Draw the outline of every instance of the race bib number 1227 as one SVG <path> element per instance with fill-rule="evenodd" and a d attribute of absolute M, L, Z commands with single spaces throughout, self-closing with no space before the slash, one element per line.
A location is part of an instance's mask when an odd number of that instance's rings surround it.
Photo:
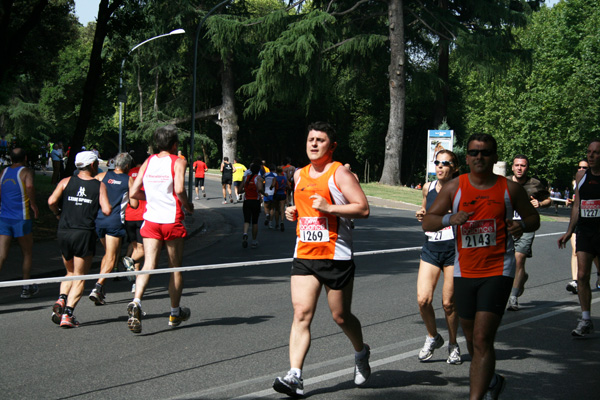
<path fill-rule="evenodd" d="M 600 200 L 581 200 L 580 211 L 582 218 L 595 218 L 600 217 Z"/>

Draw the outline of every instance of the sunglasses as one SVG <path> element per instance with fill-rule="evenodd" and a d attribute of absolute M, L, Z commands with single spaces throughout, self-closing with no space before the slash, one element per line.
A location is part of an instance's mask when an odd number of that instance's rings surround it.
<path fill-rule="evenodd" d="M 441 161 L 437 160 L 435 161 L 434 162 L 435 166 L 440 166 L 440 165 L 444 167 L 449 167 L 453 165 L 454 164 L 450 161 L 445 161 L 447 160 Z"/>
<path fill-rule="evenodd" d="M 589 168 L 585 166 L 578 166 L 578 169 L 582 169 L 586 170 Z"/>
<path fill-rule="evenodd" d="M 487 157 L 491 156 L 492 155 L 496 153 L 492 150 L 487 149 L 479 150 L 472 149 L 467 151 L 467 155 L 474 157 L 477 157 L 480 152 L 482 156 Z"/>

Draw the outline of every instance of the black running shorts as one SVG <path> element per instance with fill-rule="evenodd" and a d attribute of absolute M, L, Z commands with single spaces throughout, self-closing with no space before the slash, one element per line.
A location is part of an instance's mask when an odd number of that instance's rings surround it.
<path fill-rule="evenodd" d="M 487 311 L 502 316 L 504 313 L 508 299 L 510 295 L 514 278 L 503 276 L 495 276 L 483 278 L 474 278 L 454 277 L 454 299 L 459 317 L 468 320 L 474 320 L 476 312 L 481 311 Z"/>
<path fill-rule="evenodd" d="M 243 205 L 243 209 L 244 223 L 248 223 L 257 224 L 260 212 L 260 200 L 244 200 Z"/>
<path fill-rule="evenodd" d="M 341 290 L 353 280 L 355 271 L 355 265 L 353 260 L 320 260 L 302 259 L 294 258 L 290 275 L 313 275 L 318 279 L 320 283 L 334 290 Z"/>
<path fill-rule="evenodd" d="M 94 256 L 95 252 L 97 236 L 95 230 L 86 230 L 65 229 L 61 230 L 58 230 L 57 236 L 60 249 L 65 260 L 70 261 L 74 257 L 83 258 L 89 256 Z"/>
<path fill-rule="evenodd" d="M 583 252 L 591 254 L 596 256 L 600 256 L 600 230 L 586 229 L 588 228 L 577 227 L 576 232 L 576 252 Z"/>
<path fill-rule="evenodd" d="M 136 221 L 125 221 L 125 227 L 127 234 L 127 238 L 130 243 L 135 242 L 143 244 L 143 239 L 140 233 L 140 230 L 144 220 L 140 220 Z"/>

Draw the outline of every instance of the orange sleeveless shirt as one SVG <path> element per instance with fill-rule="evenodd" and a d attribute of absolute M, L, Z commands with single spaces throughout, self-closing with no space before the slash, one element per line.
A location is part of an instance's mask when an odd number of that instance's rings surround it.
<path fill-rule="evenodd" d="M 456 252 L 454 273 L 454 277 L 478 278 L 496 276 L 505 276 L 514 277 L 516 266 L 512 236 L 508 234 L 505 221 L 508 215 L 511 220 L 514 213 L 513 208 L 505 177 L 498 176 L 497 181 L 491 188 L 484 190 L 475 189 L 469 182 L 468 174 L 464 174 L 459 177 L 459 187 L 453 198 L 453 214 L 459 211 L 474 212 L 469 221 L 462 225 L 454 227 Z"/>
<path fill-rule="evenodd" d="M 335 171 L 344 165 L 335 161 L 319 178 L 311 178 L 309 174 L 311 164 L 301 169 L 298 180 L 295 185 L 294 200 L 298 214 L 298 218 L 296 230 L 297 238 L 294 258 L 311 259 L 350 260 L 353 254 L 352 247 L 352 239 L 349 219 L 343 218 L 330 214 L 322 213 L 312 208 L 313 199 L 308 198 L 316 193 L 324 197 L 329 204 L 349 204 L 335 181 Z"/>

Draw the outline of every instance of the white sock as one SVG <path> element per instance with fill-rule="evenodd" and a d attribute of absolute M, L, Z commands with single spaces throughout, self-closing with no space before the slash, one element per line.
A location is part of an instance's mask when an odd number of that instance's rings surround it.
<path fill-rule="evenodd" d="M 298 378 L 300 379 L 302 377 L 302 373 L 301 369 L 295 368 L 291 368 L 289 372 L 290 373 L 294 375 Z"/>
<path fill-rule="evenodd" d="M 591 312 L 589 311 L 582 311 L 582 319 L 583 319 L 586 320 L 584 319 L 590 320 L 591 318 Z"/>
<path fill-rule="evenodd" d="M 134 302 L 139 306 L 141 307 L 141 299 L 139 298 L 134 298 L 133 301 Z"/>
<path fill-rule="evenodd" d="M 175 307 L 177 308 L 171 308 L 171 315 L 175 316 L 179 316 L 180 314 L 180 307 Z"/>

